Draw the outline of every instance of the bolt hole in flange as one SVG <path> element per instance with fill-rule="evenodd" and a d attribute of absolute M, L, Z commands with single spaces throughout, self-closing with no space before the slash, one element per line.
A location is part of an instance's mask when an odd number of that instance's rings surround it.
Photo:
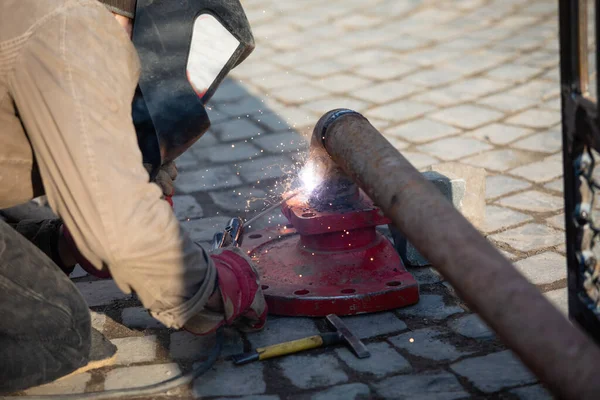
<path fill-rule="evenodd" d="M 356 292 L 356 290 L 355 289 L 347 288 L 348 289 L 343 289 L 342 288 L 341 293 L 346 294 L 351 294 Z"/>
<path fill-rule="evenodd" d="M 261 285 L 261 289 L 264 290 L 270 289 L 269 288 L 269 286 L 267 285 Z"/>
<path fill-rule="evenodd" d="M 294 294 L 299 295 L 305 295 L 309 293 L 309 290 L 303 289 L 301 290 L 296 290 L 294 293 Z"/>
<path fill-rule="evenodd" d="M 306 213 L 304 213 L 303 212 L 302 217 L 308 218 L 313 217 L 317 214 L 310 212 Z"/>
<path fill-rule="evenodd" d="M 400 286 L 401 284 L 401 282 L 397 281 L 391 281 L 386 283 L 387 286 L 393 286 L 391 287 Z"/>
<path fill-rule="evenodd" d="M 262 235 L 260 234 L 252 234 L 248 236 L 251 239 L 257 239 L 262 238 Z"/>

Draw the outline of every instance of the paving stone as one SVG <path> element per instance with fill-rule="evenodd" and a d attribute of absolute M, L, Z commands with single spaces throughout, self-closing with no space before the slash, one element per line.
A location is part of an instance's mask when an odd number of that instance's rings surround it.
<path fill-rule="evenodd" d="M 415 84 L 424 86 L 429 87 L 435 86 L 442 85 L 455 81 L 461 78 L 463 74 L 458 71 L 435 69 L 431 70 L 419 71 L 406 77 L 403 81 L 407 82 L 411 84 Z"/>
<path fill-rule="evenodd" d="M 240 185 L 242 182 L 229 166 L 220 166 L 194 171 L 186 171 L 180 172 L 176 181 L 175 180 L 176 191 L 185 193 L 202 192 L 222 189 L 234 187 Z"/>
<path fill-rule="evenodd" d="M 357 400 L 368 399 L 370 396 L 370 390 L 368 386 L 362 383 L 350 383 L 352 384 L 341 385 L 333 387 L 315 394 L 311 398 L 311 400 Z"/>
<path fill-rule="evenodd" d="M 491 143 L 501 145 L 509 143 L 533 132 L 532 130 L 525 128 L 517 127 L 498 123 L 494 123 L 468 133 L 469 136 L 482 140 L 485 140 Z"/>
<path fill-rule="evenodd" d="M 100 281 L 82 282 L 76 282 L 75 285 L 81 293 L 89 306 L 91 307 L 104 305 L 108 305 L 114 301 L 124 299 L 129 297 L 129 295 L 122 292 L 116 285 L 113 280 L 98 280 Z"/>
<path fill-rule="evenodd" d="M 527 108 L 538 103 L 538 100 L 516 95 L 512 94 L 504 93 L 495 94 L 485 98 L 478 100 L 478 103 L 484 105 L 503 111 L 508 112 L 514 112 L 522 110 Z"/>
<path fill-rule="evenodd" d="M 481 319 L 477 314 L 471 314 L 452 321 L 448 325 L 454 332 L 463 336 L 475 339 L 479 339 L 483 340 L 495 337 L 494 333 Z"/>
<path fill-rule="evenodd" d="M 524 82 L 528 80 L 542 71 L 540 69 L 518 64 L 507 63 L 499 67 L 487 72 L 487 75 L 494 78 L 506 81 L 519 83 Z"/>
<path fill-rule="evenodd" d="M 369 80 L 348 74 L 341 73 L 333 75 L 333 76 L 321 79 L 313 80 L 312 84 L 322 89 L 332 93 L 346 93 L 357 89 L 366 87 L 370 84 Z"/>
<path fill-rule="evenodd" d="M 265 327 L 262 331 L 248 334 L 247 337 L 253 348 L 261 347 L 284 342 L 314 335 L 319 333 L 312 319 L 308 318 L 297 318 L 275 317 L 270 317 Z"/>
<path fill-rule="evenodd" d="M 494 148 L 492 146 L 483 142 L 474 139 L 458 137 L 449 138 L 443 139 L 427 144 L 416 147 L 418 150 L 435 156 L 444 160 L 455 160 Z"/>
<path fill-rule="evenodd" d="M 179 366 L 175 363 L 169 363 L 167 364 L 161 364 L 125 367 L 114 369 L 106 373 L 104 387 L 105 390 L 121 389 L 149 385 L 174 377 L 181 373 Z"/>
<path fill-rule="evenodd" d="M 440 339 L 442 332 L 433 328 L 424 328 L 388 338 L 389 341 L 395 346 L 403 349 L 407 351 L 412 355 L 438 361 L 453 361 L 464 356 L 471 354 L 471 352 L 467 352 L 461 351 L 451 344 Z"/>
<path fill-rule="evenodd" d="M 536 109 L 530 109 L 510 118 L 506 120 L 507 123 L 534 128 L 544 128 L 552 126 L 560 122 L 561 120 L 561 116 L 559 112 Z"/>
<path fill-rule="evenodd" d="M 561 213 L 561 214 L 556 215 L 547 219 L 546 220 L 546 224 L 547 223 L 551 226 L 558 229 L 565 230 L 565 215 Z"/>
<path fill-rule="evenodd" d="M 259 133 L 263 132 L 262 128 L 248 119 L 234 119 L 234 120 L 218 124 L 214 126 L 214 130 L 218 131 L 220 135 L 220 139 L 223 141 L 235 141 L 259 136 Z"/>
<path fill-rule="evenodd" d="M 563 166 L 561 162 L 557 161 L 551 157 L 544 160 L 519 167 L 509 171 L 512 174 L 528 179 L 528 180 L 540 183 L 547 182 L 563 175 Z"/>
<path fill-rule="evenodd" d="M 422 153 L 405 151 L 401 153 L 414 167 L 420 170 L 431 165 L 439 163 L 439 160 L 435 158 L 428 155 Z"/>
<path fill-rule="evenodd" d="M 106 323 L 107 317 L 105 314 L 96 312 L 91 310 L 90 311 L 91 323 L 92 327 L 100 332 L 104 332 L 104 327 Z"/>
<path fill-rule="evenodd" d="M 207 149 L 209 153 L 208 160 L 213 163 L 226 162 L 228 163 L 247 160 L 261 155 L 260 149 L 249 143 L 242 143 L 228 144 L 217 146 Z"/>
<path fill-rule="evenodd" d="M 519 261 L 514 264 L 517 270 L 523 274 L 529 281 L 536 285 L 542 285 L 552 283 L 562 279 L 566 279 L 567 270 L 565 257 L 553 252 L 545 252 Z"/>
<path fill-rule="evenodd" d="M 535 376 L 529 372 L 523 364 L 508 350 L 479 357 L 463 360 L 451 365 L 451 369 L 458 374 L 466 378 L 476 387 L 485 393 L 490 393 L 498 391 L 504 388 L 537 382 Z"/>
<path fill-rule="evenodd" d="M 522 213 L 505 208 L 491 205 L 487 205 L 485 209 L 486 216 L 485 217 L 485 223 L 482 228 L 484 232 L 489 233 L 504 228 L 510 227 L 532 219 L 530 216 Z"/>
<path fill-rule="evenodd" d="M 524 252 L 529 251 L 542 249 L 547 247 L 556 246 L 564 241 L 564 232 L 559 231 L 540 224 L 531 223 L 523 226 L 489 236 L 492 239 L 507 244 L 513 248 Z"/>
<path fill-rule="evenodd" d="M 563 191 L 564 181 L 562 177 L 561 178 L 553 181 L 549 183 L 544 185 L 544 187 L 558 192 L 563 193 Z"/>
<path fill-rule="evenodd" d="M 525 192 L 519 193 L 512 196 L 506 197 L 498 201 L 498 204 L 522 210 L 537 212 L 543 212 L 556 211 L 563 208 L 564 204 L 564 200 L 560 197 L 555 196 L 534 190 L 530 190 Z"/>
<path fill-rule="evenodd" d="M 279 366 L 286 377 L 297 387 L 303 389 L 310 389 L 343 383 L 348 381 L 348 376 L 343 372 L 337 359 L 332 354 L 321 354 L 319 355 L 294 355 L 283 358 L 279 361 Z"/>
<path fill-rule="evenodd" d="M 422 143 L 452 135 L 461 132 L 458 129 L 446 124 L 425 118 L 409 122 L 390 129 L 386 129 L 384 133 L 407 140 L 414 143 Z"/>
<path fill-rule="evenodd" d="M 234 396 L 258 394 L 263 394 L 266 389 L 266 385 L 263 375 L 264 364 L 259 362 L 238 366 L 229 361 L 223 361 L 218 363 L 206 373 L 194 381 L 192 395 L 196 398 L 202 398 L 216 396 Z M 230 378 L 235 375 L 235 379 Z"/>
<path fill-rule="evenodd" d="M 420 285 L 432 284 L 437 283 L 443 281 L 443 277 L 433 268 L 429 267 L 414 267 L 412 268 L 408 268 L 409 273 L 410 272 Z"/>
<path fill-rule="evenodd" d="M 472 129 L 500 118 L 502 114 L 496 111 L 481 107 L 472 105 L 462 105 L 439 111 L 430 115 L 430 118 L 463 128 Z"/>
<path fill-rule="evenodd" d="M 69 276 L 69 278 L 73 279 L 88 276 L 88 273 L 78 264 L 77 263 L 73 271 Z"/>
<path fill-rule="evenodd" d="M 117 358 L 115 364 L 118 365 L 126 365 L 152 361 L 156 358 L 157 348 L 157 339 L 155 335 L 148 336 L 119 338 L 110 340 L 117 348 Z"/>
<path fill-rule="evenodd" d="M 361 373 L 367 373 L 375 375 L 378 379 L 390 374 L 406 373 L 413 371 L 410 363 L 391 346 L 385 342 L 379 343 L 371 343 L 367 345 L 368 349 L 372 355 L 368 358 L 364 359 L 357 358 L 355 354 L 346 348 L 337 348 L 335 350 L 339 357 L 352 369 Z"/>
<path fill-rule="evenodd" d="M 176 195 L 172 197 L 174 206 L 173 206 L 177 219 L 181 221 L 189 219 L 200 218 L 203 216 L 203 210 L 200 204 L 196 200 L 193 196 L 189 195 Z"/>
<path fill-rule="evenodd" d="M 337 108 L 346 108 L 357 111 L 362 113 L 369 107 L 369 103 L 364 101 L 346 97 L 338 96 L 333 96 L 325 99 L 321 99 L 303 104 L 302 107 L 310 111 L 323 114 L 325 112 Z"/>
<path fill-rule="evenodd" d="M 285 171 L 293 164 L 291 160 L 282 156 L 269 156 L 258 159 L 238 164 L 237 168 L 243 179 L 247 182 L 252 182 L 275 178 L 281 178 L 287 175 Z"/>
<path fill-rule="evenodd" d="M 278 99 L 287 104 L 299 104 L 308 101 L 310 101 L 325 97 L 329 94 L 327 91 L 306 85 L 295 85 L 297 86 L 274 89 L 270 93 Z"/>
<path fill-rule="evenodd" d="M 149 312 L 145 309 L 141 307 L 131 307 L 123 309 L 122 314 L 122 319 L 123 323 L 126 327 L 133 328 L 139 328 L 143 329 L 154 328 L 165 328 L 165 326 L 157 320 L 151 316 Z"/>
<path fill-rule="evenodd" d="M 514 394 L 518 399 L 523 400 L 551 400 L 554 398 L 549 391 L 540 385 L 532 385 L 534 386 L 529 386 L 511 390 L 510 393 Z"/>
<path fill-rule="evenodd" d="M 385 379 L 373 385 L 377 393 L 382 397 L 386 399 L 423 399 L 450 400 L 468 397 L 469 395 L 463 388 L 455 376 L 446 372 L 423 373 L 416 375 L 401 375 Z"/>
<path fill-rule="evenodd" d="M 209 353 L 215 344 L 215 336 L 211 335 L 201 336 L 195 335 L 186 331 L 171 332 L 170 339 L 170 357 L 175 360 L 197 360 Z M 224 339 L 223 348 L 221 353 L 221 357 L 227 357 L 231 355 L 243 353 L 244 348 L 242 339 L 238 332 L 233 330 L 228 329 L 224 331 Z"/>
<path fill-rule="evenodd" d="M 562 288 L 543 293 L 545 294 L 543 295 L 564 315 L 568 317 L 568 288 Z"/>
<path fill-rule="evenodd" d="M 66 377 L 57 381 L 31 388 L 25 391 L 25 394 L 29 396 L 46 395 L 62 395 L 78 393 L 84 393 L 88 382 L 91 380 L 91 374 L 87 372 L 82 373 Z"/>
<path fill-rule="evenodd" d="M 511 145 L 511 147 L 525 150 L 549 153 L 553 153 L 559 151 L 562 147 L 562 140 L 561 131 L 553 129 L 546 132 L 538 133 L 516 142 Z"/>
<path fill-rule="evenodd" d="M 484 78 L 470 78 L 470 79 L 459 81 L 443 89 L 446 90 L 452 95 L 464 101 L 472 100 L 490 93 L 499 91 L 507 87 L 507 83 L 492 80 Z"/>
<path fill-rule="evenodd" d="M 260 189 L 256 189 L 244 187 L 221 192 L 211 192 L 210 196 L 216 205 L 225 210 L 232 212 L 237 212 L 261 210 L 267 206 L 268 197 L 267 193 Z"/>
<path fill-rule="evenodd" d="M 366 112 L 367 119 L 371 117 L 394 121 L 402 121 L 417 117 L 433 110 L 433 106 L 427 104 L 406 100 L 402 100 L 397 102 L 377 107 Z"/>
<path fill-rule="evenodd" d="M 207 242 L 211 241 L 215 233 L 223 231 L 223 230 L 231 218 L 224 216 L 219 216 L 215 217 L 207 218 L 182 222 L 181 225 L 189 234 L 191 239 L 195 242 Z"/>
<path fill-rule="evenodd" d="M 428 319 L 439 320 L 445 319 L 447 317 L 459 313 L 463 313 L 464 311 L 461 307 L 452 305 L 450 306 L 446 305 L 442 296 L 441 295 L 425 294 L 420 295 L 419 303 L 405 308 L 399 309 L 397 312 L 402 315 L 406 315 L 415 316 Z"/>
<path fill-rule="evenodd" d="M 253 143 L 266 151 L 275 153 L 290 152 L 297 152 L 308 148 L 307 139 L 292 131 L 291 132 L 287 132 L 269 135 L 265 135 L 254 139 Z"/>
<path fill-rule="evenodd" d="M 507 176 L 501 175 L 497 175 L 495 176 L 488 176 L 486 179 L 486 199 L 495 198 L 513 192 L 517 191 L 522 190 L 531 186 L 531 184 L 525 181 Z"/>
<path fill-rule="evenodd" d="M 397 99 L 404 97 L 421 90 L 421 88 L 404 81 L 389 81 L 386 82 L 370 86 L 360 89 L 360 98 L 376 104 L 384 104 Z"/>
<path fill-rule="evenodd" d="M 380 312 L 382 313 L 344 317 L 341 318 L 353 334 L 361 339 L 365 339 L 377 336 L 400 331 L 407 329 L 407 325 L 392 312 Z"/>

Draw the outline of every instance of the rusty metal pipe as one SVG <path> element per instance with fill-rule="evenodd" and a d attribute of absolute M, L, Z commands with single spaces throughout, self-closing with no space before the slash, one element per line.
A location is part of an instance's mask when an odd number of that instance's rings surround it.
<path fill-rule="evenodd" d="M 600 380 L 597 375 L 600 370 L 600 348 L 577 326 L 573 325 L 484 238 L 452 205 L 434 186 L 430 183 L 360 114 L 347 110 L 334 110 L 324 115 L 315 128 L 313 138 L 321 143 L 336 163 L 359 184 L 404 235 L 454 287 L 459 295 L 499 336 L 555 395 L 567 399 L 600 399 Z"/>

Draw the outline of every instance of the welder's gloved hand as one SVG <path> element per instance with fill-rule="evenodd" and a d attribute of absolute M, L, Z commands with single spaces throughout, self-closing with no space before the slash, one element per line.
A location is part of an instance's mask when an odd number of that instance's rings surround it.
<path fill-rule="evenodd" d="M 232 326 L 242 331 L 247 332 L 259 330 L 263 328 L 266 322 L 267 314 L 267 306 L 261 288 L 257 271 L 249 257 L 238 248 L 231 247 L 216 250 L 211 256 L 218 273 L 218 287 L 214 293 L 219 293 L 222 301 L 219 318 L 192 318 L 185 324 L 185 329 L 193 333 L 201 335 L 213 332 L 222 325 Z"/>
<path fill-rule="evenodd" d="M 178 173 L 177 168 L 175 162 L 171 161 L 162 165 L 153 181 L 155 183 L 160 187 L 163 193 L 163 196 L 168 197 L 174 195 L 174 183 L 172 183 L 176 180 Z M 149 164 L 143 164 L 149 174 L 152 170 L 152 166 Z"/>

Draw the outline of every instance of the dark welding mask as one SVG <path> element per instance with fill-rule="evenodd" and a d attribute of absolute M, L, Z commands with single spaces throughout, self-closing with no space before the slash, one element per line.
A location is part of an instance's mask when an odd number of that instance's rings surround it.
<path fill-rule="evenodd" d="M 254 49 L 254 40 L 249 23 L 239 0 L 137 0 L 132 39 L 141 61 L 141 71 L 139 83 L 133 102 L 132 115 L 144 161 L 153 167 L 153 176 L 162 164 L 178 157 L 206 132 L 210 125 L 205 106 L 229 71 L 242 62 Z"/>

